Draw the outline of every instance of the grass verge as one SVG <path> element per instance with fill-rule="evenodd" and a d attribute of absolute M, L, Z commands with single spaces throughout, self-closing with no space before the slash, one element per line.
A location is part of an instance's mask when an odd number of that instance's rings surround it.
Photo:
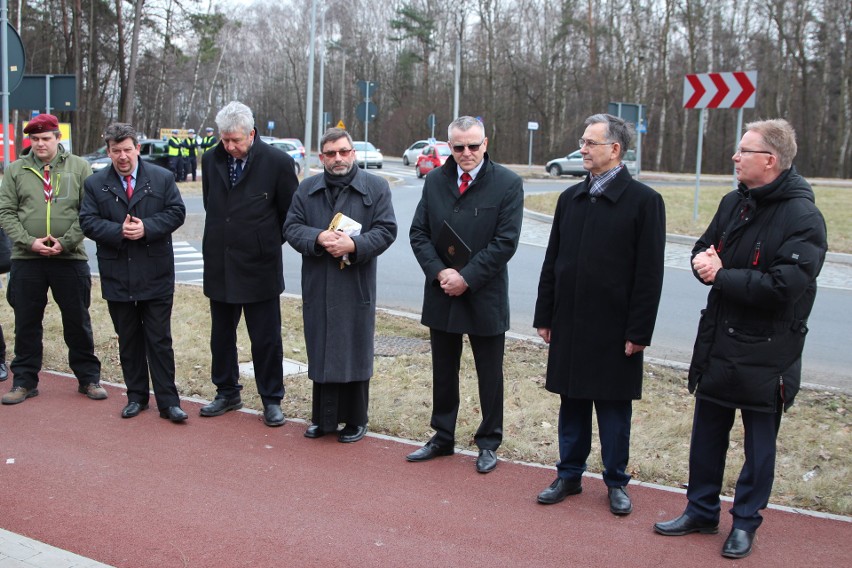
<path fill-rule="evenodd" d="M 805 391 L 784 418 L 778 442 L 779 449 L 772 503 L 848 515 L 852 514 L 852 438 L 848 396 L 829 392 Z M 692 420 L 693 397 L 686 390 L 684 372 L 646 364 L 644 398 L 634 404 L 630 470 L 637 480 L 679 487 L 687 481 L 689 440 Z M 512 460 L 554 464 L 558 455 L 556 427 L 559 397 L 544 390 L 547 348 L 535 342 L 511 340 L 507 343 L 505 394 L 505 437 L 499 455 Z M 422 441 L 428 440 L 431 403 L 431 355 L 410 349 L 398 356 L 378 356 L 371 386 L 370 427 L 372 431 Z M 172 320 L 178 384 L 181 394 L 212 399 L 216 392 L 209 378 L 209 305 L 199 286 L 181 285 L 177 286 Z M 97 352 L 103 363 L 102 379 L 122 383 L 117 342 L 105 302 L 100 298 L 99 283 L 95 278 L 91 311 Z M 480 419 L 475 371 L 469 347 L 465 348 L 461 368 L 461 402 L 456 446 L 474 449 L 473 436 Z M 299 299 L 281 298 L 285 357 L 306 362 L 301 304 Z M 69 372 L 58 310 L 51 300 L 46 311 L 44 368 Z M 311 383 L 305 374 L 287 378 L 284 411 L 289 416 L 309 419 L 311 406 Z M 376 332 L 378 338 L 410 338 L 428 340 L 428 331 L 416 321 L 379 312 Z M 731 496 L 742 462 L 742 431 L 738 424 L 732 435 L 723 492 Z M 4 322 L 11 356 L 14 341 L 11 308 L 4 302 L 0 303 L 0 321 Z M 262 409 L 252 380 L 244 380 L 243 399 L 248 407 Z M 241 323 L 238 335 L 240 361 L 251 360 L 246 329 Z M 595 438 L 588 470 L 601 472 L 600 447 Z M 529 487 L 531 496 L 543 488 Z"/>

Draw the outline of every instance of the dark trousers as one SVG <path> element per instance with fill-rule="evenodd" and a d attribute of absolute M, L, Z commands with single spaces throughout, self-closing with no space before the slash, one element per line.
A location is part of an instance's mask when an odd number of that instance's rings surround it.
<path fill-rule="evenodd" d="M 128 401 L 147 405 L 149 400 L 149 370 L 157 405 L 160 410 L 173 406 L 179 406 L 179 398 L 175 383 L 175 365 L 170 326 L 173 298 L 169 297 L 135 302 L 108 302 L 109 312 L 118 336 L 120 360 L 127 391 Z"/>
<path fill-rule="evenodd" d="M 277 296 L 272 299 L 259 302 L 243 304 L 232 304 L 210 300 L 212 328 L 210 345 L 212 356 L 211 371 L 213 383 L 217 386 L 217 398 L 237 398 L 243 386 L 239 384 L 239 367 L 236 329 L 243 313 L 251 343 L 251 350 L 257 389 L 264 405 L 280 403 L 284 395 L 283 370 L 283 348 L 281 336 L 281 322 L 280 301 Z"/>
<path fill-rule="evenodd" d="M 562 396 L 559 414 L 559 441 L 560 459 L 557 465 L 558 477 L 571 480 L 579 480 L 587 466 L 586 461 L 591 451 L 592 433 L 592 411 L 593 405 L 597 415 L 602 460 L 604 467 L 603 478 L 607 487 L 622 487 L 628 484 L 631 477 L 626 471 L 628 461 L 632 411 L 632 400 L 599 400 L 577 399 Z"/>
<path fill-rule="evenodd" d="M 455 442 L 455 429 L 460 401 L 459 388 L 459 373 L 463 335 L 430 329 L 433 372 L 433 406 L 431 426 L 436 432 L 431 441 L 442 447 L 453 446 Z M 469 335 L 477 373 L 482 420 L 474 438 L 479 449 L 496 450 L 502 442 L 503 426 L 503 360 L 505 344 L 505 333 L 493 336 L 483 336 Z"/>
<path fill-rule="evenodd" d="M 43 318 L 49 290 L 61 313 L 64 340 L 68 348 L 68 363 L 81 385 L 98 382 L 100 378 L 100 362 L 94 353 L 94 344 L 89 310 L 91 295 L 91 277 L 87 261 L 47 258 L 27 260 L 13 260 L 8 285 L 7 298 L 15 313 L 15 356 L 10 366 L 14 376 L 14 385 L 32 389 L 37 386 L 43 358 Z"/>
<path fill-rule="evenodd" d="M 188 158 L 186 158 L 186 177 L 191 173 L 192 177 L 192 181 L 196 181 L 197 169 L 197 156 L 191 156 Z"/>
<path fill-rule="evenodd" d="M 368 420 L 369 380 L 346 383 L 313 383 L 312 422 L 327 432 L 335 431 L 341 422 L 351 426 L 365 426 Z"/>
<path fill-rule="evenodd" d="M 710 522 L 718 522 L 721 508 L 720 495 L 722 488 L 730 431 L 735 420 L 736 410 L 706 400 L 696 399 L 689 462 L 689 483 L 687 491 L 688 504 L 686 512 L 696 520 Z M 750 532 L 755 532 L 763 520 L 759 511 L 767 507 L 774 479 L 777 434 L 780 428 L 781 410 L 774 413 L 760 412 L 745 409 L 740 411 L 744 428 L 744 445 L 745 461 L 736 484 L 734 504 L 730 511 L 733 517 L 733 527 Z"/>

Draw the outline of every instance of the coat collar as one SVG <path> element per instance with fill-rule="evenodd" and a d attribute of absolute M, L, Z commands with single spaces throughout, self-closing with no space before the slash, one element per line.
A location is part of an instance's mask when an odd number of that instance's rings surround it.
<path fill-rule="evenodd" d="M 367 195 L 368 191 L 367 188 L 368 174 L 363 170 L 357 167 L 357 165 L 352 165 L 357 168 L 357 170 L 354 178 L 348 187 L 362 195 Z M 326 189 L 324 174 L 324 171 L 312 177 L 315 181 L 314 185 L 308 189 L 308 194 L 312 195 L 318 192 Z"/>
<path fill-rule="evenodd" d="M 626 166 L 625 166 L 608 185 L 605 190 L 599 197 L 605 198 L 614 203 L 618 201 L 633 180 Z M 582 196 L 587 196 L 589 192 L 590 182 L 591 177 L 587 174 L 585 179 L 577 185 L 577 189 L 574 195 L 574 199 L 578 199 Z"/>

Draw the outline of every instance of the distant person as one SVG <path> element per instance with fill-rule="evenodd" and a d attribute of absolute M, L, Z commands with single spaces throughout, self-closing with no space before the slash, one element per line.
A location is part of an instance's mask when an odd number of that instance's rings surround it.
<path fill-rule="evenodd" d="M 537 496 L 540 504 L 554 504 L 582 491 L 582 477 L 592 445 L 592 411 L 596 411 L 603 466 L 603 480 L 608 489 L 609 509 L 615 516 L 632 513 L 632 502 L 625 488 L 631 477 L 627 470 L 633 401 L 641 398 L 643 378 L 643 351 L 651 342 L 663 285 L 666 224 L 663 198 L 651 188 L 633 179 L 622 160 L 631 140 L 631 126 L 622 119 L 605 113 L 587 117 L 580 145 L 584 167 L 589 173 L 585 180 L 565 190 L 559 197 L 541 273 L 533 325 L 549 348 L 545 389 L 560 396 L 558 429 L 559 457 L 556 480 Z"/>
<path fill-rule="evenodd" d="M 801 357 L 808 328 L 806 324 L 816 296 L 817 280 L 827 249 L 826 228 L 822 214 L 816 206 L 814 192 L 792 164 L 797 152 L 796 133 L 786 120 L 776 119 L 749 123 L 733 158 L 739 188 L 724 196 L 710 225 L 691 251 L 693 274 L 710 288 L 706 307 L 702 312 L 689 373 L 689 391 L 696 395 L 690 452 L 686 510 L 679 518 L 654 524 L 656 532 L 673 537 L 693 533 L 715 534 L 718 530 L 721 507 L 720 499 L 730 432 L 739 408 L 745 433 L 745 460 L 737 483 L 732 509 L 733 527 L 722 548 L 722 557 L 741 558 L 751 554 L 756 532 L 762 521 L 760 511 L 767 506 L 774 478 L 777 436 L 783 412 L 793 404 L 801 382 Z"/>
<path fill-rule="evenodd" d="M 169 159 L 169 167 L 173 173 L 176 181 L 182 181 L 184 174 L 184 167 L 182 151 L 183 142 L 179 137 L 179 130 L 174 128 L 171 132 L 171 137 L 168 138 L 168 144 L 167 148 Z"/>
<path fill-rule="evenodd" d="M 80 223 L 85 235 L 96 242 L 102 290 L 118 339 L 120 360 L 127 391 L 127 404 L 121 412 L 122 418 L 133 418 L 149 406 L 149 372 L 160 417 L 176 422 L 186 421 L 187 415 L 181 408 L 175 381 L 175 363 L 170 325 L 175 281 L 174 255 L 171 234 L 185 222 L 185 208 L 170 171 L 139 159 L 140 146 L 137 131 L 130 124 L 112 123 L 105 131 L 103 136 L 112 165 L 92 175 L 85 181 L 85 196 L 80 214 Z"/>
<path fill-rule="evenodd" d="M 202 182 L 203 202 L 206 213 L 202 247 L 204 266 L 204 293 L 210 299 L 211 321 L 211 373 L 217 392 L 216 398 L 199 412 L 203 416 L 218 416 L 241 407 L 236 329 L 240 318 L 244 315 L 249 336 L 256 383 L 264 408 L 263 420 L 267 426 L 281 426 L 286 422 L 280 404 L 284 395 L 280 300 L 284 287 L 282 259 L 283 224 L 298 183 L 292 157 L 264 143 L 257 134 L 251 109 L 235 100 L 227 105 L 215 116 L 222 142 L 202 157 Z"/>
<path fill-rule="evenodd" d="M 508 272 L 507 264 L 517 250 L 523 214 L 523 183 L 518 175 L 492 161 L 486 151 L 488 142 L 483 124 L 476 118 L 464 116 L 454 120 L 448 127 L 449 144 L 453 153 L 443 166 L 428 173 L 410 230 L 411 247 L 426 277 L 421 322 L 430 329 L 433 373 L 433 404 L 431 424 L 436 433 L 423 447 L 407 456 L 408 461 L 419 462 L 454 453 L 456 420 L 459 406 L 459 372 L 464 333 L 468 335 L 476 365 L 482 420 L 473 439 L 480 450 L 475 466 L 480 473 L 488 473 L 497 466 L 496 451 L 503 440 L 503 361 L 506 332 L 509 328 Z M 449 232 L 443 228 L 445 222 L 461 241 L 457 248 L 470 247 L 470 256 L 466 263 L 453 266 L 442 245 Z"/>
<path fill-rule="evenodd" d="M 43 318 L 49 290 L 61 313 L 64 337 L 68 350 L 68 363 L 78 381 L 78 391 L 95 400 L 107 399 L 107 392 L 100 384 L 100 362 L 94 353 L 94 343 L 89 310 L 91 295 L 91 276 L 78 217 L 83 197 L 83 182 L 92 172 L 87 161 L 64 150 L 60 142 L 61 134 L 57 117 L 40 113 L 23 127 L 32 144 L 5 172 L 0 190 L 0 223 L 13 243 L 7 297 L 15 316 L 15 357 L 12 362 L 13 384 L 11 391 L 2 397 L 2 404 L 17 404 L 40 394 L 37 388 L 43 361 Z"/>
<path fill-rule="evenodd" d="M 304 434 L 309 438 L 317 438 L 337 431 L 339 423 L 346 423 L 338 435 L 339 442 L 347 443 L 361 440 L 367 431 L 368 415 L 369 381 L 373 374 L 377 259 L 395 240 L 397 229 L 388 182 L 383 178 L 366 172 L 355 166 L 356 158 L 350 134 L 343 129 L 331 128 L 322 136 L 319 157 L 325 172 L 303 180 L 298 189 L 285 222 L 285 236 L 288 243 L 303 256 L 302 266 L 303 316 L 308 359 L 308 376 L 313 382 L 312 422 Z M 341 213 L 361 226 L 357 231 L 331 228 L 332 221 Z"/>
<path fill-rule="evenodd" d="M 205 135 L 202 139 L 200 146 L 201 151 L 202 155 L 212 148 L 217 144 L 218 140 L 214 134 L 214 129 L 211 127 L 207 127 L 205 130 Z"/>
<path fill-rule="evenodd" d="M 192 182 L 196 181 L 197 169 L 197 157 L 198 143 L 196 137 L 195 129 L 189 129 L 186 137 L 183 141 L 183 149 L 186 154 L 186 176 L 192 175 Z"/>

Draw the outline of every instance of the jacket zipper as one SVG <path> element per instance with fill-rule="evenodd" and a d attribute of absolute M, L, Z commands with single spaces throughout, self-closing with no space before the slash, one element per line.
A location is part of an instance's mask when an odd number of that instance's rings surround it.
<path fill-rule="evenodd" d="M 782 405 L 786 402 L 785 394 L 785 390 L 783 376 L 782 374 L 779 378 L 780 394 Z"/>
<path fill-rule="evenodd" d="M 753 266 L 757 266 L 759 261 L 760 253 L 761 241 L 757 241 L 755 245 L 754 251 L 754 255 L 752 263 Z"/>

